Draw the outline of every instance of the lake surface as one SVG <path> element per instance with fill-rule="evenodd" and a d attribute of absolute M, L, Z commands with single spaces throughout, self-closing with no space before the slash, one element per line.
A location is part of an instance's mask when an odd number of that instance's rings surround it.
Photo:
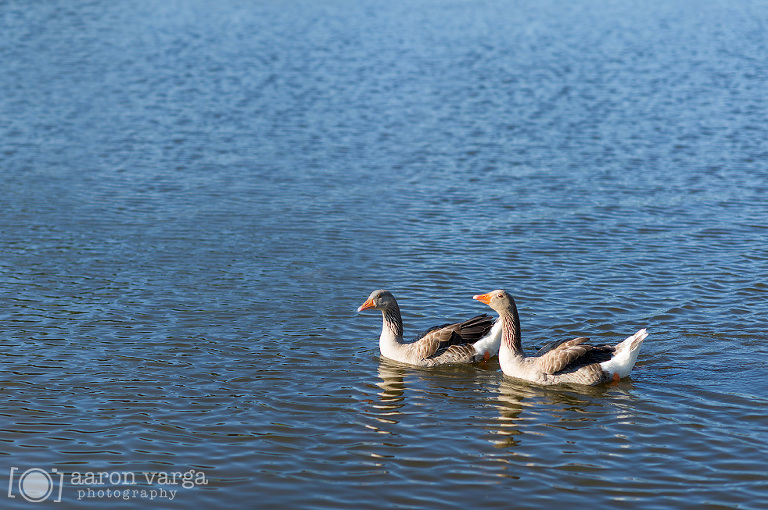
<path fill-rule="evenodd" d="M 0 1 L 0 295 L 0 507 L 31 508 L 25 499 L 62 499 L 57 508 L 476 508 L 765 508 L 768 504 L 768 125 L 768 6 L 764 2 L 427 0 L 421 1 L 10 1 Z M 543 388 L 503 378 L 496 360 L 481 366 L 415 370 L 380 359 L 377 342 L 382 318 L 354 310 L 375 288 L 389 288 L 399 300 L 408 337 L 430 326 L 490 311 L 471 295 L 505 288 L 517 298 L 526 348 L 581 334 L 611 344 L 646 326 L 650 332 L 631 377 L 615 385 L 593 388 Z"/>

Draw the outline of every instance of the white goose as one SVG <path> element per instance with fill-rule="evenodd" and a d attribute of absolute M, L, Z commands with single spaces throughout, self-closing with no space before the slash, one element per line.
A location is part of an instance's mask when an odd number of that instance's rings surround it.
<path fill-rule="evenodd" d="M 502 325 L 502 338 L 499 356 L 500 367 L 505 375 L 545 385 L 568 383 L 594 385 L 610 381 L 616 381 L 629 375 L 636 361 L 641 344 L 647 336 L 646 329 L 642 329 L 615 346 L 606 345 L 596 346 L 585 343 L 589 338 L 581 337 L 570 340 L 552 342 L 544 346 L 535 357 L 525 357 L 521 345 L 521 332 L 519 318 L 514 299 L 506 291 L 498 290 L 485 294 L 472 297 L 486 304 L 499 313 L 499 321 Z"/>
<path fill-rule="evenodd" d="M 400 362 L 418 366 L 428 367 L 447 364 L 464 364 L 488 359 L 498 353 L 501 339 L 501 323 L 484 314 L 460 323 L 448 324 L 431 328 L 422 337 L 411 343 L 404 343 L 403 338 L 403 326 L 399 307 L 393 295 L 387 290 L 375 290 L 357 310 L 358 312 L 372 308 L 382 311 L 383 323 L 379 344 L 381 356 Z"/>

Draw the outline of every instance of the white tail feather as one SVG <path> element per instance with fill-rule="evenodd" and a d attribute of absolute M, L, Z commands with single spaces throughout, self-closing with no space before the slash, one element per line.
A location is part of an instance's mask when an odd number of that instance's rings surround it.
<path fill-rule="evenodd" d="M 614 356 L 609 360 L 601 363 L 602 369 L 607 373 L 613 375 L 618 375 L 619 378 L 627 377 L 630 373 L 636 362 L 640 347 L 643 341 L 648 335 L 646 329 L 642 329 L 615 346 Z"/>

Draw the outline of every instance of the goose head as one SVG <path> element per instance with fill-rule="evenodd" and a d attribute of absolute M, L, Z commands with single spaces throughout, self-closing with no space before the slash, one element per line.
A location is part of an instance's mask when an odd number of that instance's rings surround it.
<path fill-rule="evenodd" d="M 397 306 L 395 299 L 391 292 L 384 290 L 375 290 L 370 295 L 366 301 L 357 309 L 357 313 L 368 309 L 374 309 L 383 311 Z"/>
<path fill-rule="evenodd" d="M 477 300 L 486 304 L 498 313 L 514 308 L 514 301 L 512 297 L 508 292 L 498 289 L 485 294 L 479 295 L 474 295 L 473 299 Z"/>

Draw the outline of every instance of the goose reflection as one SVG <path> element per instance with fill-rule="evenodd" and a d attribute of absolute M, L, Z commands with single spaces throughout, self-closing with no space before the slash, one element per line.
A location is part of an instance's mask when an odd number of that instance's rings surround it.
<path fill-rule="evenodd" d="M 520 441 L 518 437 L 523 433 L 519 428 L 520 416 L 526 406 L 530 404 L 524 404 L 524 399 L 530 396 L 530 391 L 521 385 L 513 383 L 507 380 L 502 380 L 499 387 L 497 408 L 499 412 L 497 427 L 494 431 L 494 435 L 491 441 L 496 448 L 507 448 L 517 446 Z"/>
<path fill-rule="evenodd" d="M 403 414 L 403 409 L 406 404 L 406 394 L 410 393 L 409 397 L 416 399 L 410 403 L 415 405 L 414 412 L 421 412 L 423 398 L 432 401 L 442 401 L 447 398 L 467 399 L 476 400 L 481 387 L 478 383 L 489 375 L 495 379 L 492 363 L 480 363 L 472 367 L 457 366 L 450 369 L 428 371 L 389 360 L 381 356 L 378 368 L 378 380 L 374 383 L 377 388 L 376 398 L 368 400 L 370 407 L 369 414 L 378 422 L 376 430 L 382 433 L 393 433 Z M 406 383 L 406 376 L 413 387 Z M 390 430 L 383 430 L 379 427 Z"/>
<path fill-rule="evenodd" d="M 405 387 L 404 378 L 406 369 L 382 358 L 378 368 L 378 374 L 379 380 L 374 383 L 381 390 L 376 393 L 377 398 L 369 401 L 372 409 L 370 413 L 379 424 L 366 426 L 382 434 L 391 434 L 392 430 L 387 430 L 389 426 L 396 425 L 399 421 L 399 417 L 402 413 L 401 409 L 405 404 Z"/>
<path fill-rule="evenodd" d="M 495 432 L 492 442 L 498 448 L 517 447 L 526 431 L 533 423 L 537 428 L 544 427 L 568 428 L 575 422 L 597 420 L 602 413 L 599 408 L 606 406 L 605 394 L 612 390 L 608 387 L 567 386 L 556 389 L 534 385 L 505 378 L 500 382 L 496 405 L 499 415 Z M 547 419 L 546 415 L 555 420 Z"/>
<path fill-rule="evenodd" d="M 405 386 L 404 379 L 405 369 L 401 367 L 382 360 L 379 365 L 378 370 L 378 375 L 381 380 L 375 383 L 382 391 L 377 393 L 379 397 L 379 403 L 376 407 L 385 411 L 394 412 L 403 407 L 405 398 L 404 399 Z"/>

